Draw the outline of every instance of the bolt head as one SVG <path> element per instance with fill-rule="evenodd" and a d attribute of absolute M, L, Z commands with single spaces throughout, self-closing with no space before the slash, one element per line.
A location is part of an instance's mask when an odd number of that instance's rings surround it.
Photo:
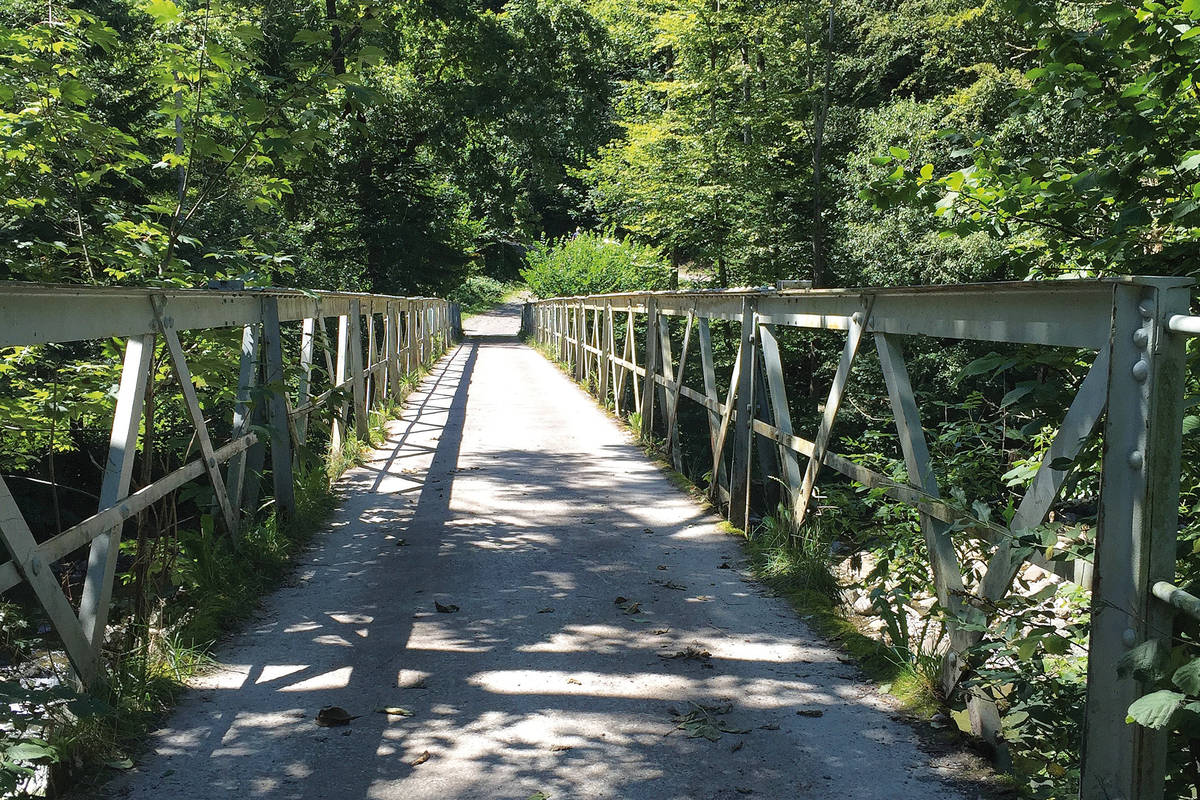
<path fill-rule="evenodd" d="M 1126 628 L 1122 634 L 1122 641 L 1125 646 L 1130 648 L 1134 647 L 1137 642 L 1137 635 L 1133 628 Z"/>
<path fill-rule="evenodd" d="M 1133 451 L 1128 458 L 1128 464 L 1134 469 L 1141 469 L 1144 462 L 1144 455 L 1139 451 Z"/>
<path fill-rule="evenodd" d="M 1132 338 L 1135 345 L 1140 348 L 1145 348 L 1149 341 L 1149 333 L 1143 328 L 1139 328 L 1133 333 Z"/>
<path fill-rule="evenodd" d="M 1154 311 L 1154 304 L 1146 300 L 1139 305 L 1139 311 L 1142 317 L 1147 320 L 1152 318 Z"/>
<path fill-rule="evenodd" d="M 1149 372 L 1149 365 L 1147 361 L 1143 359 L 1136 362 L 1131 369 L 1131 373 L 1134 379 L 1139 383 L 1143 382 L 1148 378 Z"/>

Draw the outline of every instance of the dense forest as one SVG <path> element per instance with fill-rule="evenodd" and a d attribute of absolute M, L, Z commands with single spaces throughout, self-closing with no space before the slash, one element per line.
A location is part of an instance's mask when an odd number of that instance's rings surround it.
<path fill-rule="evenodd" d="M 436 295 L 482 304 L 522 279 L 540 297 L 624 289 L 759 286 L 786 279 L 832 287 L 1200 273 L 1200 1 L 1126 3 L 1055 0 L 825 0 L 813 3 L 740 0 L 77 0 L 2 0 L 0 13 L 0 279 L 102 285 L 202 287 L 214 279 L 275 286 Z M 221 615 L 246 606 L 303 540 L 287 538 L 265 512 L 238 552 L 213 533 L 209 498 L 197 493 L 142 522 L 121 569 L 129 628 L 113 658 L 115 693 L 102 725 L 39 727 L 70 698 L 3 684 L 16 701 L 0 722 L 41 738 L 6 737 L 0 793 L 20 791 L 35 764 L 57 764 L 76 781 L 82 764 L 123 763 L 125 748 L 173 688 L 221 631 Z M 938 409 L 929 443 L 947 495 L 1001 514 L 1026 482 L 1089 363 L 1079 353 L 953 345 L 914 351 L 911 366 L 922 398 Z M 120 368 L 119 343 L 0 349 L 0 468 L 49 534 L 90 510 L 62 484 L 95 482 Z M 1006 691 L 1006 734 L 1024 795 L 1070 797 L 1078 776 L 1078 727 L 1087 633 L 1086 592 L 1066 585 L 1020 600 L 986 641 L 977 683 Z M 868 552 L 893 580 L 876 603 L 893 608 L 929 588 L 915 516 L 850 484 L 826 487 L 839 512 L 823 518 L 814 550 L 826 581 L 833 542 Z M 905 481 L 893 434 L 881 432 L 883 384 L 876 368 L 854 389 L 838 433 L 838 450 Z M 823 334 L 782 338 L 797 425 L 814 425 L 840 343 Z M 1180 688 L 1172 762 L 1170 797 L 1194 797 L 1199 775 L 1199 681 Z M 186 342 L 210 414 L 227 419 L 233 391 L 225 379 L 235 337 L 214 334 Z M 169 473 L 191 447 L 184 413 L 164 402 L 146 426 L 142 478 Z M 1180 582 L 1200 577 L 1200 451 L 1186 451 Z M 46 642 L 38 621 L 19 603 L 0 603 L 0 658 L 11 667 Z M 1076 519 L 1092 524 L 1099 443 L 1081 456 Z M 893 654 L 918 681 L 932 662 L 919 637 L 892 631 Z M 305 479 L 316 518 L 336 469 L 319 453 Z M 209 589 L 225 599 L 199 616 L 187 603 Z M 782 524 L 767 502 L 758 510 L 765 529 Z M 169 396 L 172 378 L 163 365 L 153 390 Z M 1195 655 L 1193 630 L 1171 664 Z M 734 351 L 718 344 L 717 360 L 727 375 Z M 244 595 L 224 587 L 231 572 L 245 579 Z M 700 454 L 707 434 L 684 440 Z M 683 424 L 703 430 L 700 413 Z"/>
<path fill-rule="evenodd" d="M 515 278 L 527 248 L 539 240 L 603 226 L 657 248 L 677 271 L 707 285 L 754 285 L 782 278 L 812 279 L 817 286 L 874 285 L 1118 273 L 1186 273 L 1195 250 L 1198 174 L 1193 5 L 951 0 L 817 4 L 730 2 L 511 2 L 363 3 L 101 1 L 67 4 L 9 0 L 0 11 L 0 128 L 3 140 L 3 277 L 15 279 L 99 283 L 196 282 L 206 276 L 326 288 L 445 292 L 473 274 Z"/>

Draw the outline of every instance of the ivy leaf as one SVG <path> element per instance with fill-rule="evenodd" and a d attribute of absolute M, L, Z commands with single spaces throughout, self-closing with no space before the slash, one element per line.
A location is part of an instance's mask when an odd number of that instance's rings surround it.
<path fill-rule="evenodd" d="M 1184 703 L 1186 697 L 1180 693 L 1164 689 L 1146 695 L 1136 700 L 1130 705 L 1126 719 L 1127 723 L 1135 722 L 1145 727 L 1157 730 L 1163 729 L 1169 726 Z"/>
<path fill-rule="evenodd" d="M 889 151 L 892 156 L 898 160 L 903 161 L 910 159 L 910 152 L 902 147 L 893 146 L 889 147 Z"/>

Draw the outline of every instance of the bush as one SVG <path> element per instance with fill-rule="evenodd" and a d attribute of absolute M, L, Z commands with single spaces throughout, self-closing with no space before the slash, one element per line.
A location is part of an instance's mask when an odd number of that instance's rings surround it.
<path fill-rule="evenodd" d="M 605 232 L 583 232 L 551 242 L 538 242 L 527 254 L 528 267 L 520 272 L 531 291 L 540 298 L 667 288 L 670 270 L 656 249 L 634 243 L 629 238 L 617 239 L 610 229 Z"/>
<path fill-rule="evenodd" d="M 476 275 L 468 278 L 458 287 L 449 293 L 447 297 L 451 302 L 459 303 L 464 313 L 471 313 L 488 309 L 500 303 L 513 287 L 507 284 L 490 277 L 481 275 Z"/>

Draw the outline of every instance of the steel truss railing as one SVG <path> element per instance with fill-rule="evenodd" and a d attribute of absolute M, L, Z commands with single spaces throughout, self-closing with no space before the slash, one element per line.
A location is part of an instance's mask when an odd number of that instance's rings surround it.
<path fill-rule="evenodd" d="M 1200 318 L 1188 317 L 1190 279 L 1135 277 L 1125 279 L 839 290 L 680 292 L 598 295 L 537 301 L 525 313 L 532 335 L 618 412 L 638 411 L 642 436 L 648 437 L 663 414 L 667 449 L 677 469 L 682 468 L 678 424 L 680 397 L 707 408 L 713 498 L 739 528 L 749 521 L 752 464 L 757 450 L 764 473 L 786 485 L 795 523 L 802 524 L 811 507 L 819 471 L 823 466 L 918 508 L 939 603 L 949 611 L 950 645 L 942 668 L 945 689 L 954 689 L 971 669 L 968 648 L 979 642 L 991 609 L 1008 594 L 1026 559 L 1093 590 L 1081 797 L 1136 800 L 1162 797 L 1166 734 L 1125 722 L 1127 707 L 1148 688 L 1116 673 L 1120 656 L 1152 638 L 1169 639 L 1176 609 L 1198 613 L 1200 602 L 1174 587 L 1186 335 L 1200 335 Z M 1009 526 L 982 520 L 942 500 L 902 348 L 908 335 L 1077 348 L 1097 353 Z M 833 429 L 860 346 L 873 337 L 910 481 L 903 485 L 831 451 Z M 1042 525 L 1069 475 L 1074 458 L 1094 433 L 1104 436 L 1100 505 L 1093 564 L 1049 562 L 1014 544 L 1022 534 Z M 776 331 L 779 326 L 845 332 L 845 343 L 819 423 L 810 440 L 797 435 L 791 419 Z M 718 396 L 710 320 L 740 322 L 740 338 L 725 398 Z M 951 534 L 959 530 L 992 548 L 985 575 L 968 591 Z M 1001 720 L 995 703 L 978 696 L 970 700 L 971 723 L 978 734 L 1001 746 Z M 704 390 L 684 385 L 684 370 L 698 341 Z M 677 357 L 667 318 L 686 318 Z M 639 354 L 634 321 L 645 319 L 645 344 Z M 754 447 L 756 435 L 776 447 Z"/>
<path fill-rule="evenodd" d="M 97 513 L 43 542 L 37 542 L 4 481 L 0 477 L 0 537 L 11 558 L 0 566 L 0 593 L 27 581 L 48 615 L 82 684 L 88 687 L 100 679 L 100 659 L 109 613 L 123 524 L 187 482 L 206 475 L 213 486 L 219 517 L 234 537 L 238 534 L 240 509 L 255 504 L 266 444 L 250 426 L 263 424 L 268 432 L 276 511 L 286 516 L 294 513 L 293 450 L 305 444 L 310 413 L 349 392 L 353 402 L 342 402 L 333 419 L 332 446 L 339 447 L 352 420 L 357 436 L 366 439 L 369 409 L 400 392 L 402 378 L 438 356 L 460 326 L 457 307 L 441 299 L 289 290 L 210 291 L 73 287 L 8 282 L 0 286 L 0 348 L 112 338 L 126 338 L 124 359 Z M 135 491 L 129 492 L 156 337 L 162 337 L 199 446 L 200 458 Z M 180 339 L 181 332 L 242 327 L 242 342 L 231 441 L 217 447 L 212 441 Z M 84 546 L 90 546 L 87 571 L 79 609 L 74 609 L 52 573 L 53 563 Z M 285 389 L 283 335 L 287 323 L 300 323 L 299 388 L 294 403 Z M 312 396 L 313 361 L 319 346 L 324 352 L 326 374 L 333 376 L 331 387 Z M 324 324 L 336 317 L 336 345 L 331 343 Z"/>

